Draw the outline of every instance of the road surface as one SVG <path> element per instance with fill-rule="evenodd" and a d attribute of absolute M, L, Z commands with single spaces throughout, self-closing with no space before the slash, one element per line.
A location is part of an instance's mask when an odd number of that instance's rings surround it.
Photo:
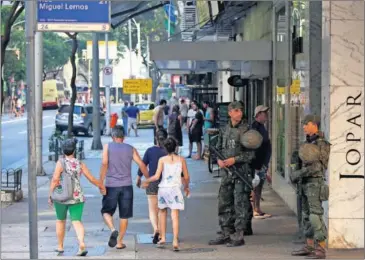
<path fill-rule="evenodd" d="M 19 167 L 27 163 L 28 150 L 27 143 L 27 118 L 26 113 L 23 117 L 19 118 L 11 118 L 4 116 L 1 124 L 2 128 L 1 144 L 2 152 L 2 168 Z M 43 113 L 43 136 L 42 140 L 43 148 L 43 154 L 48 153 L 48 140 L 54 131 L 55 127 L 54 123 L 57 110 L 44 110 Z M 77 138 L 83 139 L 84 137 L 81 136 Z"/>

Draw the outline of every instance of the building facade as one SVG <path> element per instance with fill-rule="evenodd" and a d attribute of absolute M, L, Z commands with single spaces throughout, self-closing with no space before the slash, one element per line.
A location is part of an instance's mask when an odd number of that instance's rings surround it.
<path fill-rule="evenodd" d="M 321 129 L 332 146 L 326 178 L 330 188 L 330 197 L 328 202 L 324 203 L 325 217 L 329 232 L 328 248 L 364 248 L 364 240 L 364 92 L 364 1 L 279 1 L 254 1 L 237 6 L 237 0 L 232 10 L 245 10 L 238 14 L 226 15 L 235 18 L 230 21 L 231 29 L 230 36 L 218 42 L 222 37 L 216 37 L 216 44 L 222 47 L 218 53 L 213 51 L 214 44 L 203 42 L 190 43 L 186 54 L 176 54 L 176 50 L 182 50 L 182 44 L 170 49 L 165 44 L 158 55 L 151 50 L 151 55 L 154 59 L 161 54 L 162 60 L 167 60 L 167 53 L 173 53 L 170 60 L 215 60 L 214 75 L 214 84 L 218 89 L 218 100 L 223 103 L 241 99 L 247 104 L 245 113 L 249 121 L 253 119 L 253 110 L 256 105 L 264 104 L 271 107 L 271 119 L 268 126 L 273 145 L 273 151 L 270 169 L 273 182 L 272 186 L 293 211 L 297 211 L 297 203 L 295 187 L 290 183 L 291 155 L 305 139 L 301 123 L 304 116 L 310 113 L 322 116 Z M 237 89 L 230 86 L 227 81 L 230 76 L 239 74 L 250 81 L 246 87 Z M 217 26 L 226 18 L 223 13 L 214 20 Z M 224 60 L 221 56 L 232 57 Z M 194 52 L 194 48 L 199 48 L 199 52 Z M 238 45 L 245 46 L 239 50 Z M 268 59 L 265 53 L 270 53 Z"/>

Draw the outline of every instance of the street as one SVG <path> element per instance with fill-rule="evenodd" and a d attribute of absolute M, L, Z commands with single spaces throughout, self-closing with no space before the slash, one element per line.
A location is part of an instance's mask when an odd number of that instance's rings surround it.
<path fill-rule="evenodd" d="M 2 137 L 1 135 L 2 143 L 1 147 L 2 149 L 2 169 L 11 168 L 15 168 L 20 167 L 27 164 L 28 149 L 27 142 L 27 115 L 25 114 L 20 118 L 12 118 L 4 117 L 1 125 L 2 127 Z M 57 110 L 44 110 L 43 113 L 43 136 L 42 140 L 43 148 L 43 155 L 46 155 L 48 152 L 48 140 L 54 131 L 55 127 L 54 123 Z M 86 138 L 81 135 L 77 137 L 82 139 Z"/>

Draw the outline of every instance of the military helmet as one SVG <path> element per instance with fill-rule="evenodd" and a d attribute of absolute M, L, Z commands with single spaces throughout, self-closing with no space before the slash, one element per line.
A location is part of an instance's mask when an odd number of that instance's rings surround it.
<path fill-rule="evenodd" d="M 318 125 L 320 125 L 321 119 L 319 116 L 311 114 L 307 115 L 306 115 L 302 121 L 303 126 L 304 125 L 310 122 L 314 123 Z"/>
<path fill-rule="evenodd" d="M 243 134 L 240 141 L 242 145 L 246 148 L 251 149 L 256 149 L 260 147 L 262 143 L 263 139 L 262 135 L 257 131 L 252 129 L 250 130 L 249 130 Z"/>
<path fill-rule="evenodd" d="M 320 155 L 320 151 L 319 147 L 315 144 L 305 143 L 306 144 L 302 144 L 299 149 L 299 156 L 301 160 L 305 163 L 311 163 L 317 161 L 319 161 Z"/>

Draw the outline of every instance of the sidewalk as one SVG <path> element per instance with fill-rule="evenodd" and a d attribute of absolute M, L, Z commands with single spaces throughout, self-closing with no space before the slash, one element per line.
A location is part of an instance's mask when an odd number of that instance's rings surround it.
<path fill-rule="evenodd" d="M 202 161 L 187 160 L 188 166 L 191 176 L 191 197 L 186 200 L 186 209 L 180 215 L 180 229 L 181 251 L 176 253 L 171 250 L 171 244 L 165 249 L 157 249 L 151 242 L 151 228 L 148 216 L 148 206 L 145 191 L 135 188 L 134 201 L 134 217 L 130 221 L 125 241 L 127 248 L 123 250 L 110 249 L 107 245 L 109 232 L 104 224 L 100 213 L 101 197 L 97 188 L 92 186 L 83 178 L 82 183 L 87 201 L 85 205 L 83 220 L 86 232 L 86 242 L 89 251 L 88 258 L 99 259 L 253 259 L 303 259 L 290 256 L 291 250 L 297 246 L 291 242 L 297 228 L 296 217 L 276 194 L 267 186 L 262 196 L 266 199 L 262 204 L 262 208 L 267 212 L 273 214 L 272 218 L 264 220 L 253 220 L 254 235 L 246 238 L 246 245 L 242 247 L 230 248 L 223 246 L 208 246 L 207 242 L 215 236 L 218 229 L 217 206 L 217 197 L 220 180 L 211 176 L 207 169 L 207 165 Z M 2 209 L 1 250 L 1 259 L 29 259 L 28 222 L 28 203 L 27 198 L 23 201 L 12 205 L 6 209 Z M 63 256 L 59 256 L 53 251 L 57 245 L 55 230 L 55 212 L 49 209 L 47 204 L 48 184 L 38 188 L 38 205 L 39 219 L 38 223 L 39 237 L 39 259 L 46 259 L 60 258 L 65 259 L 74 259 L 77 251 L 77 239 L 70 222 L 67 223 L 67 230 L 65 241 L 65 252 Z M 329 258 L 364 259 L 363 251 L 329 251 Z M 89 158 L 84 161 L 94 175 L 98 176 L 101 162 L 100 158 Z M 133 174 L 134 178 L 137 172 L 137 168 L 134 164 Z M 139 147 L 134 142 L 135 148 L 143 150 L 145 146 Z M 171 220 L 168 224 L 168 232 L 171 232 Z M 115 215 L 116 221 L 119 216 Z"/>

